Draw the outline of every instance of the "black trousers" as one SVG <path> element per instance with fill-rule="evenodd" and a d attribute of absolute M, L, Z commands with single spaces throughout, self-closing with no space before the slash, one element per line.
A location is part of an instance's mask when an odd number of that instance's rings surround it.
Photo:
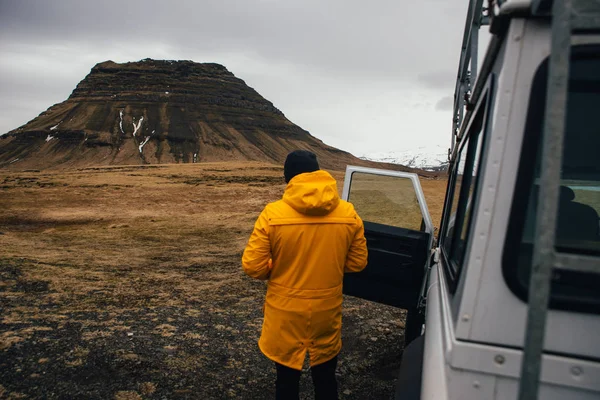
<path fill-rule="evenodd" d="M 337 365 L 337 356 L 326 362 L 310 368 L 315 392 L 315 400 L 338 400 L 338 388 L 335 373 Z M 295 400 L 299 399 L 299 383 L 302 371 L 297 370 L 275 363 L 277 368 L 276 395 L 276 400 Z"/>

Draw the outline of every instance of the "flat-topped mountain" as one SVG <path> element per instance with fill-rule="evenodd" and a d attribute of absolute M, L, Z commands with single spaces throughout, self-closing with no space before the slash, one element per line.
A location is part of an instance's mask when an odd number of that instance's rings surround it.
<path fill-rule="evenodd" d="M 281 111 L 221 65 L 212 63 L 197 63 L 190 61 L 164 61 L 145 59 L 140 61 L 120 64 L 110 61 L 97 64 L 77 86 L 67 100 L 53 106 L 28 123 L 0 137 L 0 167 L 18 168 L 79 167 L 94 165 L 108 165 L 246 160 L 282 163 L 289 151 L 296 149 L 308 149 L 316 153 L 324 168 L 343 169 L 346 164 L 367 165 L 367 161 L 361 160 L 348 153 L 326 145 L 287 119 Z"/>

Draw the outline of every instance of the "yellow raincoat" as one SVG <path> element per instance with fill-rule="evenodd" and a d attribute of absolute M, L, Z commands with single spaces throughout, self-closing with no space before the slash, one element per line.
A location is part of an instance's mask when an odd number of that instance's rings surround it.
<path fill-rule="evenodd" d="M 341 348 L 342 285 L 344 272 L 359 272 L 367 265 L 367 251 L 363 223 L 351 204 L 339 198 L 335 181 L 330 174 L 322 170 L 296 175 L 287 185 L 282 200 L 268 204 L 259 216 L 242 258 L 243 269 L 251 277 L 268 281 L 263 324 L 259 347 L 270 360 L 300 371 L 308 349 L 311 367 L 326 362 L 338 354 Z"/>

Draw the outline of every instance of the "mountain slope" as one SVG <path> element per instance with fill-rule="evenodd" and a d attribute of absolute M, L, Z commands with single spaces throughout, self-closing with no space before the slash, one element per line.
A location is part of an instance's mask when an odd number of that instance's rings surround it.
<path fill-rule="evenodd" d="M 247 160 L 282 163 L 289 151 L 296 149 L 309 149 L 317 154 L 324 168 L 343 169 L 346 164 L 367 165 L 362 161 L 348 153 L 326 145 L 290 121 L 272 104 L 221 65 L 212 63 L 202 64 L 186 61 L 161 61 L 146 59 L 138 62 L 119 64 L 109 61 L 97 64 L 86 78 L 80 82 L 67 100 L 53 106 L 28 123 L 0 137 L 0 167 L 16 168 L 79 167 L 94 165 L 104 165 Z"/>

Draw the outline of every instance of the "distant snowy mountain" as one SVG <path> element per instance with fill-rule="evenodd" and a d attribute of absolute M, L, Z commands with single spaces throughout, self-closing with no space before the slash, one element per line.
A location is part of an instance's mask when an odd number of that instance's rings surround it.
<path fill-rule="evenodd" d="M 358 157 L 365 160 L 398 164 L 409 167 L 432 171 L 438 171 L 445 170 L 448 165 L 448 148 L 439 145 L 435 146 L 426 146 L 403 151 L 398 151 L 369 153 Z"/>

